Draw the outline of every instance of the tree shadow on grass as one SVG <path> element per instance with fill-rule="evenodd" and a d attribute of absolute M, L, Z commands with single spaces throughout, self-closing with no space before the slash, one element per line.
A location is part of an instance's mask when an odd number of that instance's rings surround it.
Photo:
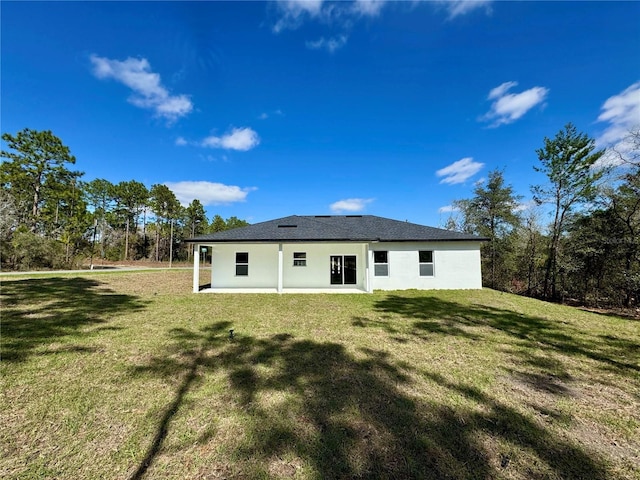
<path fill-rule="evenodd" d="M 525 349 L 520 354 L 530 361 L 528 351 L 549 351 L 577 357 L 585 357 L 598 362 L 602 369 L 614 371 L 625 376 L 636 377 L 640 371 L 640 346 L 636 341 L 609 336 L 592 335 L 565 322 L 554 321 L 537 316 L 525 315 L 509 310 L 481 305 L 464 305 L 454 302 L 443 300 L 435 296 L 426 296 L 414 297 L 391 294 L 376 302 L 373 309 L 386 315 L 398 315 L 407 319 L 411 322 L 414 334 L 421 337 L 425 334 L 457 335 L 478 340 L 483 338 L 483 334 L 478 332 L 474 327 L 490 327 L 513 337 L 513 345 Z M 357 321 L 368 326 L 359 317 Z"/>
<path fill-rule="evenodd" d="M 457 392 L 468 398 L 477 402 L 485 407 L 481 410 L 468 411 L 464 421 L 470 425 L 469 431 L 479 431 L 517 446 L 519 450 L 532 452 L 539 459 L 554 473 L 549 477 L 568 479 L 603 479 L 612 477 L 605 465 L 591 455 L 579 448 L 568 443 L 517 411 L 497 401 L 475 387 L 449 381 L 437 373 L 426 373 L 426 376 L 447 389 Z M 501 466 L 505 467 L 505 456 L 501 455 Z"/>
<path fill-rule="evenodd" d="M 176 358 L 169 356 L 154 357 L 150 363 L 133 367 L 132 372 L 135 376 L 146 375 L 159 376 L 165 378 L 180 378 L 177 391 L 169 405 L 165 408 L 162 417 L 155 430 L 155 435 L 145 455 L 130 478 L 130 480 L 137 480 L 142 479 L 157 457 L 166 438 L 170 422 L 183 405 L 185 398 L 189 391 L 193 389 L 199 380 L 198 369 L 209 363 L 208 352 L 213 348 L 219 348 L 226 341 L 222 333 L 230 326 L 230 322 L 218 322 L 197 332 L 193 332 L 183 328 L 174 328 L 169 332 L 174 342 L 171 349 L 172 352 L 179 352 L 180 356 Z"/>
<path fill-rule="evenodd" d="M 38 354 L 49 354 L 70 351 L 85 351 L 92 349 L 81 345 L 56 345 L 87 334 L 87 327 L 109 322 L 116 314 L 133 312 L 144 308 L 144 303 L 134 296 L 114 293 L 103 287 L 100 281 L 85 278 L 47 277 L 22 280 L 7 280 L 2 282 L 2 325 L 1 352 L 2 360 L 11 362 L 24 361 L 40 347 L 55 344 L 49 351 L 37 351 Z M 111 326 L 102 326 L 111 329 L 118 328 Z"/>
<path fill-rule="evenodd" d="M 241 335 L 232 340 L 227 336 L 228 323 L 220 322 L 199 330 L 177 329 L 169 332 L 174 344 L 169 352 L 184 352 L 177 361 L 172 355 L 152 358 L 147 364 L 133 367 L 136 374 L 182 379 L 157 426 L 154 439 L 131 479 L 138 480 L 144 476 L 163 447 L 172 419 L 181 408 L 198 409 L 198 404 L 185 402 L 185 396 L 194 391 L 207 375 L 221 375 L 227 380 L 229 401 L 220 406 L 224 414 L 243 418 L 241 436 L 228 460 L 230 465 L 236 460 L 231 477 L 248 478 L 276 478 L 289 471 L 286 476 L 294 476 L 300 464 L 313 467 L 310 476 L 321 478 L 416 478 L 424 479 L 465 478 L 489 479 L 497 477 L 506 466 L 482 439 L 484 435 L 506 441 L 534 454 L 555 477 L 605 479 L 609 473 L 604 465 L 580 449 L 553 435 L 518 412 L 473 387 L 449 382 L 437 374 L 427 375 L 437 385 L 475 401 L 476 408 L 456 407 L 410 395 L 412 367 L 398 365 L 388 353 L 364 348 L 356 355 L 349 353 L 342 344 L 295 338 L 286 332 L 260 339 Z M 197 442 L 216 441 L 210 434 L 193 439 Z M 208 415 L 199 411 L 196 416 Z"/>

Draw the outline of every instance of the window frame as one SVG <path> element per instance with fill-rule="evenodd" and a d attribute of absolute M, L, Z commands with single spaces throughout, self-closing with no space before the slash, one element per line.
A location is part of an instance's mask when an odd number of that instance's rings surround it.
<path fill-rule="evenodd" d="M 249 252 L 235 252 L 235 276 L 249 276 L 248 266 L 249 268 Z M 246 261 L 240 261 L 243 259 L 239 259 L 239 255 L 246 255 Z"/>
<path fill-rule="evenodd" d="M 389 277 L 389 271 L 388 250 L 373 250 L 374 277 Z M 385 258 L 385 262 L 380 262 L 376 260 L 376 254 L 384 254 Z M 378 273 L 378 267 L 384 267 L 385 273 Z"/>
<path fill-rule="evenodd" d="M 293 252 L 293 267 L 306 267 L 307 265 L 307 252 Z"/>
<path fill-rule="evenodd" d="M 434 250 L 418 250 L 419 270 L 419 277 L 435 277 L 435 273 Z M 422 261 L 422 253 L 428 254 L 430 261 Z M 430 267 L 431 273 L 429 274 L 423 274 L 423 268 Z"/>

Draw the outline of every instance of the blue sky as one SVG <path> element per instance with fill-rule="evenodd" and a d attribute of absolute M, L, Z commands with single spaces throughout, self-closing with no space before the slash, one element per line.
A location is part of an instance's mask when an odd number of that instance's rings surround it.
<path fill-rule="evenodd" d="M 52 130 L 71 150 L 86 181 L 101 177 L 115 183 L 125 180 L 167 184 L 184 203 L 199 197 L 210 215 L 234 216 L 256 222 L 293 214 L 371 214 L 436 226 L 444 225 L 452 200 L 471 197 L 475 184 L 496 168 L 504 169 L 505 178 L 527 201 L 530 185 L 546 180 L 532 169 L 538 161 L 534 151 L 569 122 L 598 140 L 599 146 L 615 145 L 629 128 L 640 123 L 640 2 L 404 2 L 364 1 L 332 3 L 318 0 L 267 2 L 1 2 L 1 132 L 15 133 L 24 128 Z"/>

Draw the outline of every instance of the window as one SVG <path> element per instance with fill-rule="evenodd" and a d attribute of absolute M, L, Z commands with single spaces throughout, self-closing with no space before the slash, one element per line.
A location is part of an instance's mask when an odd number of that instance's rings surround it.
<path fill-rule="evenodd" d="M 389 274 L 388 255 L 388 251 L 374 251 L 374 276 L 388 276 Z"/>
<path fill-rule="evenodd" d="M 248 276 L 248 252 L 236 252 L 236 276 Z"/>
<path fill-rule="evenodd" d="M 293 266 L 306 266 L 306 252 L 294 252 L 293 255 Z"/>
<path fill-rule="evenodd" d="M 419 251 L 419 262 L 420 276 L 434 276 L 433 251 Z"/>

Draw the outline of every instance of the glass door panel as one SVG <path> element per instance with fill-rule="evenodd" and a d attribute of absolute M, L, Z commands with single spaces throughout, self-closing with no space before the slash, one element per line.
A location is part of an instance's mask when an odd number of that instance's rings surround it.
<path fill-rule="evenodd" d="M 356 266 L 356 256 L 344 256 L 344 269 L 343 267 L 344 274 L 343 276 L 344 280 L 344 284 L 349 284 L 354 285 L 357 283 Z"/>
<path fill-rule="evenodd" d="M 339 284 L 343 284 L 342 278 L 342 274 L 343 270 L 342 265 L 343 256 L 330 256 L 331 274 L 331 278 L 330 282 L 332 285 Z"/>

